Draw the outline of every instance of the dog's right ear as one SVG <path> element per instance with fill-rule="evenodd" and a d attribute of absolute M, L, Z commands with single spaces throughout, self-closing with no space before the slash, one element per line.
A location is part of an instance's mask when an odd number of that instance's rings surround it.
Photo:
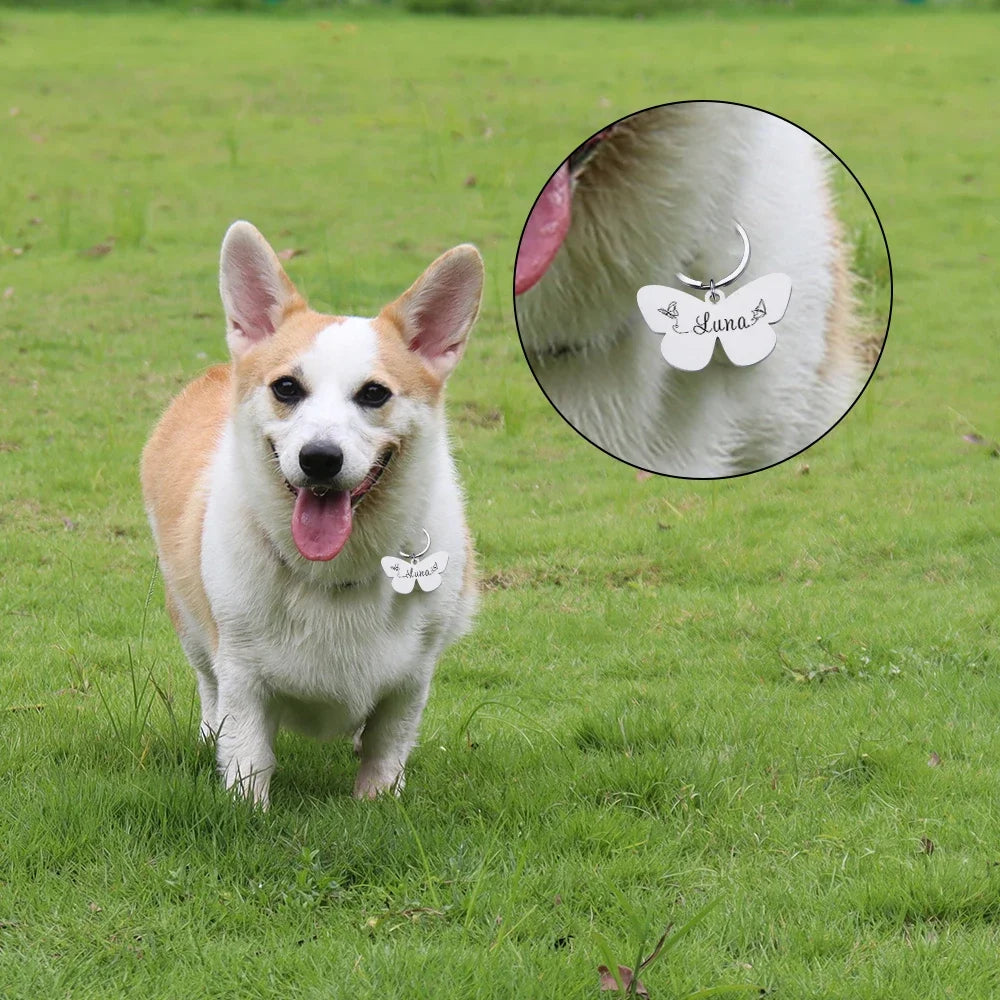
<path fill-rule="evenodd" d="M 230 226 L 222 242 L 220 268 L 220 292 L 227 319 L 227 343 L 233 358 L 239 357 L 253 346 L 274 333 L 290 313 L 307 306 L 286 274 L 272 248 L 257 229 L 247 221 L 237 221 Z"/>

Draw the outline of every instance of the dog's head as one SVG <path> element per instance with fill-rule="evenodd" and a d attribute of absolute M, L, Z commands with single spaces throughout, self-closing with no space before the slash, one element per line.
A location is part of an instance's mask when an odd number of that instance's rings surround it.
<path fill-rule="evenodd" d="M 481 300 L 484 268 L 478 251 L 470 245 L 458 246 L 439 257 L 410 288 L 372 319 L 323 315 L 308 308 L 264 237 L 247 221 L 232 224 L 221 246 L 220 289 L 227 319 L 227 340 L 234 363 L 237 429 L 265 461 L 271 493 L 285 491 L 292 537 L 300 555 L 309 560 L 324 561 L 339 555 L 351 533 L 355 509 L 392 474 L 393 460 L 422 427 L 436 418 L 445 381 L 461 357 Z"/>

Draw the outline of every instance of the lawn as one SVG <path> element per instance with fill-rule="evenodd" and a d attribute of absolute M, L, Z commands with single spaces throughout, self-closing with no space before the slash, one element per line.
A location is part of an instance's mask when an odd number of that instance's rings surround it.
<path fill-rule="evenodd" d="M 740 983 L 789 1000 L 980 998 L 1000 991 L 1000 755 L 997 620 L 997 255 L 999 243 L 995 15 L 901 11 L 843 18 L 782 15 L 635 21 L 417 19 L 398 14 L 262 16 L 161 12 L 80 14 L 0 10 L 0 489 L 0 996 L 15 998 L 598 997 L 598 964 L 634 965 L 671 923 L 674 945 L 641 973 L 654 1000 Z M 449 390 L 449 411 L 484 577 L 479 627 L 441 662 L 403 798 L 362 805 L 349 797 L 355 766 L 349 747 L 282 735 L 270 813 L 254 813 L 219 792 L 209 751 L 198 746 L 195 684 L 168 623 L 137 487 L 138 452 L 158 413 L 180 385 L 225 353 L 216 279 L 218 245 L 228 222 L 249 217 L 279 249 L 300 250 L 287 269 L 318 308 L 367 315 L 400 292 L 440 250 L 469 239 L 483 249 L 489 274 L 483 315 Z M 808 128 L 849 163 L 879 209 L 893 254 L 896 293 L 891 335 L 875 381 L 837 429 L 801 457 L 749 478 L 711 483 L 644 478 L 589 447 L 549 409 L 518 349 L 509 294 L 515 245 L 529 202 L 565 151 L 609 120 L 654 102 L 682 98 L 727 98 L 766 107 Z"/>

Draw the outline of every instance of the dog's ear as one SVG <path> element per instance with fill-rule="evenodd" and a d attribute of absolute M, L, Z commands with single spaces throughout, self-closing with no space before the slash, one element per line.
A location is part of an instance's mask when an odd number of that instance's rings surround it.
<path fill-rule="evenodd" d="M 247 221 L 237 221 L 230 226 L 222 242 L 220 265 L 220 292 L 227 319 L 227 343 L 233 358 L 238 357 L 255 344 L 272 335 L 290 313 L 305 308 L 305 303 L 286 274 L 272 248 L 257 229 Z"/>
<path fill-rule="evenodd" d="M 422 275 L 403 295 L 382 310 L 382 314 L 396 324 L 410 350 L 418 354 L 428 368 L 443 380 L 449 375 L 462 356 L 469 332 L 478 314 L 482 294 L 484 275 L 483 261 L 477 249 L 469 244 L 463 244 L 448 251 L 435 260 Z"/>

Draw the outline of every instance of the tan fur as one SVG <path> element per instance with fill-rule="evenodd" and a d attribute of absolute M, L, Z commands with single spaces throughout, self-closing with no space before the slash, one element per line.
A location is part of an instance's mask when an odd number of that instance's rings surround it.
<path fill-rule="evenodd" d="M 827 216 L 834 234 L 835 254 L 831 269 L 833 276 L 833 298 L 827 314 L 826 327 L 826 349 L 820 372 L 821 378 L 858 370 L 865 361 L 864 332 L 857 316 L 857 304 L 853 291 L 854 277 L 849 269 L 848 258 L 849 248 L 843 236 L 842 224 L 831 207 L 827 207 Z"/>
<path fill-rule="evenodd" d="M 302 354 L 323 329 L 343 322 L 343 317 L 323 314 L 304 307 L 290 314 L 275 335 L 242 356 L 236 363 L 236 383 L 237 399 L 243 400 L 258 387 L 289 373 L 288 360 Z M 404 394 L 430 403 L 439 399 L 443 383 L 421 363 L 407 347 L 401 330 L 390 306 L 371 322 L 378 333 L 378 367 L 373 373 L 374 378 L 383 382 L 395 394 Z"/>
<path fill-rule="evenodd" d="M 399 393 L 431 403 L 440 398 L 443 382 L 418 361 L 406 345 L 398 316 L 391 306 L 383 310 L 372 322 L 377 334 L 378 366 L 375 377 L 383 381 L 386 386 L 395 393 Z"/>
<path fill-rule="evenodd" d="M 289 360 L 304 353 L 322 330 L 332 325 L 343 322 L 343 317 L 322 314 L 304 306 L 288 314 L 275 334 L 245 353 L 235 362 L 237 400 L 245 400 L 259 385 L 268 384 L 280 376 L 289 374 Z"/>
<path fill-rule="evenodd" d="M 162 566 L 171 571 L 167 583 L 168 609 L 178 632 L 183 633 L 184 627 L 177 600 L 210 632 L 214 649 L 217 642 L 215 625 L 201 579 L 201 538 L 207 491 L 206 474 L 229 409 L 232 389 L 230 365 L 216 365 L 189 385 L 171 404 L 155 429 L 143 452 L 141 473 L 144 498 L 157 526 L 157 541 Z"/>

